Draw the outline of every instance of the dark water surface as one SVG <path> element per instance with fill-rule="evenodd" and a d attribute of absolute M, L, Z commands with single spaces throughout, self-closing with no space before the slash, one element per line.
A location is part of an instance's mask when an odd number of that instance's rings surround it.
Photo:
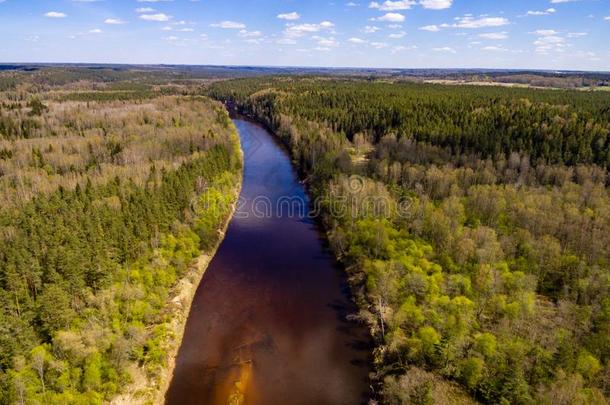
<path fill-rule="evenodd" d="M 209 266 L 196 293 L 177 360 L 174 377 L 166 398 L 168 404 L 225 404 L 241 399 L 246 404 L 358 404 L 366 401 L 368 391 L 369 351 L 366 329 L 345 321 L 345 315 L 356 311 L 349 299 L 345 276 L 334 264 L 332 256 L 324 247 L 314 223 L 310 220 L 288 215 L 287 205 L 278 211 L 278 200 L 286 197 L 307 200 L 305 190 L 298 180 L 287 154 L 263 128 L 244 120 L 234 120 L 240 134 L 245 159 L 244 179 L 240 205 L 229 226 L 226 237 Z M 256 209 L 260 214 L 269 208 L 273 211 L 268 216 L 252 215 Z"/>

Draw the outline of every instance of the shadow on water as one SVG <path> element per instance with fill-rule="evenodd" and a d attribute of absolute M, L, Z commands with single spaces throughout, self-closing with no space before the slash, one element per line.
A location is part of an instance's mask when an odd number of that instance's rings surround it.
<path fill-rule="evenodd" d="M 165 400 L 169 404 L 358 404 L 367 402 L 369 389 L 370 343 L 365 327 L 346 321 L 347 314 L 357 311 L 350 299 L 345 275 L 335 264 L 333 258 L 326 248 L 315 224 L 310 220 L 280 216 L 275 211 L 263 218 L 251 215 L 252 201 L 262 194 L 272 202 L 286 196 L 307 199 L 305 191 L 298 179 L 285 150 L 261 127 L 243 120 L 235 120 L 241 139 L 245 157 L 244 178 L 241 198 L 245 201 L 230 223 L 226 237 L 209 266 L 196 293 L 177 360 L 175 373 Z"/>

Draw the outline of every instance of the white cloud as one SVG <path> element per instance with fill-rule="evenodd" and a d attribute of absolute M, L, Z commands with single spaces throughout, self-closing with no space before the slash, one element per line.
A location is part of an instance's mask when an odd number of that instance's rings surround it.
<path fill-rule="evenodd" d="M 352 1 L 349 2 L 345 4 L 348 7 L 354 7 L 358 6 L 358 4 L 354 2 L 350 2 Z"/>
<path fill-rule="evenodd" d="M 387 13 L 384 15 L 376 19 L 378 21 L 389 22 L 396 23 L 400 23 L 405 21 L 405 19 L 404 15 L 397 13 Z"/>
<path fill-rule="evenodd" d="M 194 29 L 192 28 L 182 28 L 177 31 L 179 32 L 194 32 Z"/>
<path fill-rule="evenodd" d="M 389 47 L 390 46 L 386 43 L 382 42 L 371 42 L 370 45 L 375 48 L 377 49 L 381 49 Z"/>
<path fill-rule="evenodd" d="M 433 48 L 434 51 L 437 52 L 442 52 L 451 53 L 455 54 L 456 52 L 453 48 L 449 47 L 446 46 L 446 47 Z"/>
<path fill-rule="evenodd" d="M 389 35 L 389 38 L 394 39 L 398 39 L 403 38 L 406 34 L 406 32 L 402 31 L 400 32 L 393 33 Z"/>
<path fill-rule="evenodd" d="M 561 37 L 557 36 L 543 36 L 538 39 L 533 43 L 537 46 L 556 46 L 560 44 L 562 44 L 566 41 Z"/>
<path fill-rule="evenodd" d="M 424 8 L 437 10 L 450 8 L 452 5 L 453 0 L 421 0 L 420 3 Z"/>
<path fill-rule="evenodd" d="M 366 33 L 371 34 L 369 33 L 374 33 L 380 30 L 380 28 L 375 26 L 365 26 L 363 31 Z"/>
<path fill-rule="evenodd" d="M 497 32 L 493 33 L 485 33 L 477 35 L 481 38 L 489 39 L 494 40 L 503 40 L 508 38 L 508 36 L 506 32 Z"/>
<path fill-rule="evenodd" d="M 531 33 L 538 36 L 554 36 L 558 34 L 560 34 L 556 31 L 551 29 L 540 29 L 533 32 Z"/>
<path fill-rule="evenodd" d="M 318 24 L 312 24 L 308 23 L 293 25 L 289 25 L 284 32 L 284 36 L 292 38 L 301 37 L 309 33 L 316 33 L 323 30 L 329 30 L 333 28 L 334 24 L 329 21 L 324 21 Z"/>
<path fill-rule="evenodd" d="M 417 3 L 413 0 L 395 1 L 388 0 L 380 4 L 380 3 L 374 1 L 369 4 L 369 8 L 378 9 L 384 11 L 389 11 L 404 10 L 409 9 Z"/>
<path fill-rule="evenodd" d="M 147 21 L 164 22 L 169 21 L 172 17 L 163 13 L 158 13 L 156 14 L 144 14 L 140 15 L 140 19 Z"/>
<path fill-rule="evenodd" d="M 142 8 L 137 8 L 135 11 L 138 13 L 152 13 L 156 11 L 155 9 L 148 7 L 140 7 Z"/>
<path fill-rule="evenodd" d="M 61 12 L 53 11 L 51 11 L 44 14 L 44 16 L 48 18 L 66 18 L 67 16 L 65 13 Z"/>
<path fill-rule="evenodd" d="M 556 12 L 556 9 L 552 8 L 549 8 L 543 11 L 531 11 L 531 10 L 526 13 L 527 16 L 535 16 L 548 15 L 552 14 Z"/>
<path fill-rule="evenodd" d="M 114 25 L 116 25 L 125 24 L 126 22 L 120 19 L 113 18 L 109 18 L 104 21 L 105 24 Z"/>
<path fill-rule="evenodd" d="M 288 13 L 285 13 L 279 14 L 278 13 L 277 18 L 287 20 L 292 21 L 300 19 L 300 15 L 296 12 L 292 12 Z"/>
<path fill-rule="evenodd" d="M 553 4 L 558 4 L 571 2 L 578 1 L 580 0 L 551 0 L 550 2 Z"/>
<path fill-rule="evenodd" d="M 286 29 L 285 32 L 288 36 L 295 37 L 299 37 L 304 35 L 308 33 L 312 33 L 319 32 L 321 28 L 319 24 L 311 24 L 305 23 L 307 24 L 303 24 L 295 25 L 291 26 Z"/>
<path fill-rule="evenodd" d="M 360 38 L 354 37 L 352 37 L 348 39 L 348 42 L 355 44 L 363 44 L 367 42 L 367 41 Z"/>
<path fill-rule="evenodd" d="M 604 18 L 605 21 L 610 21 L 610 16 L 607 16 L 605 17 Z"/>
<path fill-rule="evenodd" d="M 92 29 L 88 31 L 91 34 L 101 34 L 103 31 L 101 29 L 97 28 L 93 29 Z"/>
<path fill-rule="evenodd" d="M 420 30 L 432 32 L 436 32 L 440 31 L 440 28 L 436 25 L 426 25 L 428 26 L 423 26 L 418 29 Z"/>
<path fill-rule="evenodd" d="M 218 23 L 211 24 L 211 27 L 226 29 L 245 29 L 246 25 L 240 22 L 228 21 L 222 21 Z"/>
<path fill-rule="evenodd" d="M 369 8 L 378 9 L 382 11 L 391 11 L 406 10 L 411 9 L 414 5 L 418 4 L 427 9 L 439 10 L 444 9 L 450 8 L 452 6 L 453 0 L 420 0 L 419 3 L 414 0 L 409 0 L 395 1 L 387 0 L 381 3 L 374 1 L 369 4 Z"/>
<path fill-rule="evenodd" d="M 319 46 L 324 47 L 337 47 L 339 44 L 334 37 L 328 37 L 330 38 L 315 36 L 311 38 L 315 40 L 316 40 Z"/>
<path fill-rule="evenodd" d="M 282 38 L 277 41 L 276 42 L 281 45 L 293 45 L 297 43 L 294 39 L 288 38 Z"/>
<path fill-rule="evenodd" d="M 477 29 L 489 27 L 498 27 L 510 24 L 509 20 L 503 17 L 489 17 L 484 15 L 477 18 L 470 14 L 466 14 L 463 16 L 454 18 L 455 23 L 449 24 L 445 23 L 438 25 L 428 25 L 420 27 L 419 30 L 433 32 L 437 32 L 443 29 L 452 28 L 473 29 Z"/>
<path fill-rule="evenodd" d="M 501 47 L 495 46 L 486 46 L 480 49 L 486 51 L 499 52 L 503 52 L 508 50 L 506 49 Z"/>
<path fill-rule="evenodd" d="M 418 49 L 418 47 L 414 45 L 410 46 L 397 46 L 393 47 L 391 51 L 393 55 L 394 54 L 403 51 Z"/>
<path fill-rule="evenodd" d="M 509 24 L 509 22 L 506 18 L 502 17 L 485 17 L 475 18 L 469 15 L 464 15 L 466 16 L 456 18 L 456 23 L 452 26 L 457 28 L 474 29 L 489 27 L 496 27 L 503 26 Z"/>
<path fill-rule="evenodd" d="M 571 32 L 573 33 L 568 33 L 567 36 L 569 38 L 577 38 L 581 37 L 586 36 L 589 34 L 585 32 Z"/>
<path fill-rule="evenodd" d="M 554 30 L 550 29 L 544 29 L 531 32 L 538 37 L 533 44 L 537 53 L 545 55 L 551 52 L 556 52 L 560 53 L 565 51 L 565 50 L 569 45 L 566 41 L 564 37 L 560 36 L 558 32 Z"/>
<path fill-rule="evenodd" d="M 144 3 L 149 3 L 166 2 L 170 2 L 174 0 L 137 0 L 137 2 Z"/>
<path fill-rule="evenodd" d="M 259 38 L 262 36 L 262 32 L 260 31 L 248 31 L 244 29 L 243 29 L 239 31 L 238 36 L 242 37 L 243 38 Z"/>

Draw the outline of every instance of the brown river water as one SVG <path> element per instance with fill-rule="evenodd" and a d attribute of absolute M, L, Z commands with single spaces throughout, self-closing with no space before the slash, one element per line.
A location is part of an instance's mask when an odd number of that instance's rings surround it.
<path fill-rule="evenodd" d="M 366 330 L 363 326 L 346 321 L 346 316 L 357 311 L 350 299 L 344 272 L 337 267 L 313 220 L 299 214 L 309 209 L 310 203 L 286 152 L 265 129 L 248 121 L 236 119 L 245 159 L 243 186 L 237 210 L 228 228 L 226 237 L 209 266 L 196 293 L 177 360 L 173 379 L 166 397 L 166 403 L 172 405 L 195 404 L 366 404 L 369 393 L 370 343 Z"/>

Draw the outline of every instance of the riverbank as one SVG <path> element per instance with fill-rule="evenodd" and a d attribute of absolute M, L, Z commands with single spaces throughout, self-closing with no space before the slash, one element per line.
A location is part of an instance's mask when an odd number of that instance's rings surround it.
<path fill-rule="evenodd" d="M 325 248 L 322 236 L 311 219 L 286 214 L 281 205 L 287 200 L 308 204 L 309 199 L 286 150 L 261 126 L 237 118 L 235 123 L 239 130 L 245 157 L 243 186 L 238 213 L 234 216 L 224 241 L 206 271 L 204 285 L 195 296 L 178 356 L 173 380 L 166 398 L 168 404 L 199 404 L 204 399 L 207 404 L 226 404 L 228 399 L 242 399 L 249 403 L 362 403 L 368 400 L 368 376 L 370 363 L 367 331 L 360 325 L 347 321 L 346 316 L 357 310 L 349 298 L 346 276 L 337 266 L 331 253 Z"/>
<path fill-rule="evenodd" d="M 234 192 L 234 202 L 232 203 L 230 213 L 219 232 L 219 238 L 212 250 L 196 259 L 192 266 L 192 270 L 179 284 L 177 288 L 177 293 L 170 302 L 176 309 L 174 313 L 177 315 L 172 322 L 172 328 L 176 338 L 170 342 L 168 366 L 162 378 L 162 383 L 154 401 L 155 404 L 163 404 L 165 401 L 165 396 L 173 378 L 178 352 L 183 339 L 187 319 L 191 309 L 194 296 L 211 261 L 225 237 L 227 229 L 235 212 L 237 199 L 241 191 L 242 181 L 240 180 L 236 186 Z"/>
<path fill-rule="evenodd" d="M 243 165 L 243 155 L 235 127 L 232 123 L 234 137 L 231 141 L 236 142 L 241 163 L 242 171 L 237 178 L 231 193 L 231 203 L 228 213 L 217 230 L 218 237 L 212 247 L 206 250 L 199 256 L 193 260 L 186 274 L 177 283 L 167 301 L 165 309 L 166 319 L 171 319 L 167 325 L 169 331 L 167 338 L 163 343 L 163 349 L 166 354 L 167 362 L 159 374 L 152 376 L 142 367 L 132 367 L 130 373 L 133 380 L 127 389 L 110 402 L 114 405 L 151 404 L 165 404 L 165 396 L 173 377 L 176 363 L 176 358 L 183 339 L 186 322 L 192 306 L 194 296 L 211 261 L 224 239 L 228 227 L 235 212 L 242 185 Z"/>
<path fill-rule="evenodd" d="M 366 272 L 361 263 L 350 258 L 346 244 L 351 236 L 343 231 L 337 232 L 337 218 L 333 213 L 331 205 L 322 205 L 316 223 L 324 240 L 328 245 L 349 285 L 349 297 L 357 307 L 348 315 L 352 322 L 365 326 L 369 340 L 375 343 L 368 347 L 372 369 L 367 382 L 370 399 L 376 400 L 383 398 L 385 378 L 393 373 L 392 366 L 384 361 L 385 349 L 384 322 L 380 322 L 380 314 L 384 309 L 367 297 Z M 357 201 L 367 189 L 375 190 L 374 184 L 360 175 L 348 179 L 347 187 L 340 184 L 347 178 L 329 179 L 321 179 L 316 171 L 317 167 L 310 167 L 308 171 L 305 165 L 300 165 L 303 161 L 303 155 L 299 153 L 298 139 L 308 133 L 314 137 L 318 137 L 317 142 L 329 146 L 329 150 L 338 145 L 332 141 L 333 132 L 312 122 L 294 120 L 286 115 L 276 121 L 280 123 L 275 127 L 263 117 L 257 117 L 244 111 L 234 111 L 233 115 L 243 113 L 252 122 L 265 128 L 285 149 L 299 173 L 304 186 L 315 200 L 329 202 L 333 197 L 332 191 L 342 188 L 348 192 L 352 202 Z M 434 398 L 443 398 L 452 403 L 459 404 L 472 404 L 477 402 L 471 398 L 454 382 L 444 380 L 438 376 L 413 366 L 409 376 L 426 387 Z M 366 227 L 377 225 L 370 222 L 357 231 L 364 235 Z M 344 196 L 335 194 L 334 204 L 343 200 Z M 373 191 L 376 199 L 383 194 Z"/>

